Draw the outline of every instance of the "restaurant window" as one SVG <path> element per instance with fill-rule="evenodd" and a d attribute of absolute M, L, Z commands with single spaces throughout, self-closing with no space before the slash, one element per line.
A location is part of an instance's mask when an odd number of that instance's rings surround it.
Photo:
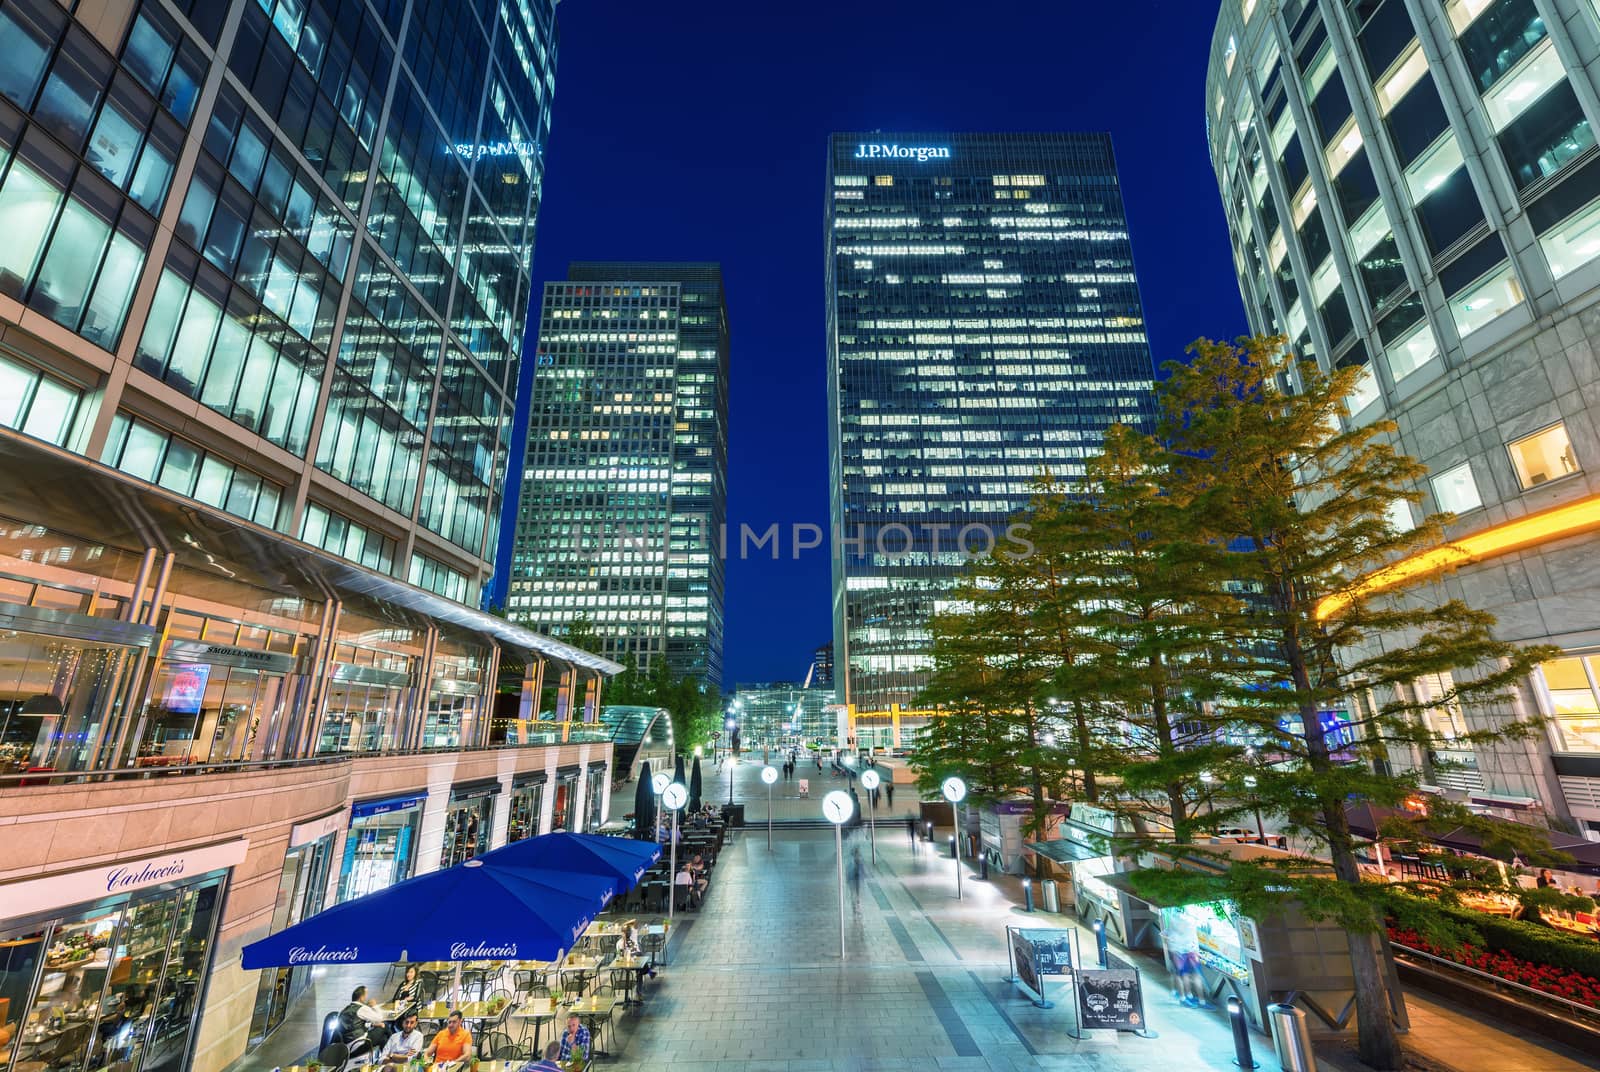
<path fill-rule="evenodd" d="M 551 832 L 576 831 L 574 824 L 576 818 L 575 809 L 578 773 L 572 772 L 561 776 L 556 783 L 551 826 Z"/>
<path fill-rule="evenodd" d="M 1557 480 L 1580 472 L 1564 422 L 1558 423 L 1515 441 L 1507 445 L 1520 486 L 1525 490 L 1553 480 Z"/>
<path fill-rule="evenodd" d="M 545 785 L 543 779 L 514 786 L 510 797 L 507 836 L 508 843 L 538 836 Z"/>
<path fill-rule="evenodd" d="M 201 992 L 209 968 L 223 878 L 213 873 L 185 886 L 141 892 L 85 908 L 65 910 L 47 920 L 0 933 L 0 1023 L 11 1029 L 0 1049 L 0 1062 L 9 1057 L 11 1067 L 55 1070 L 114 1069 L 118 1072 L 174 1072 L 188 1065 Z"/>
<path fill-rule="evenodd" d="M 338 899 L 342 902 L 383 889 L 412 876 L 425 795 L 355 803 L 353 807 L 341 866 Z"/>
<path fill-rule="evenodd" d="M 1443 512 L 1459 514 L 1481 507 L 1482 500 L 1475 481 L 1470 463 L 1464 463 L 1433 476 L 1430 481 L 1438 509 Z"/>
<path fill-rule="evenodd" d="M 499 790 L 498 782 L 482 786 L 453 788 L 446 816 L 440 867 L 447 868 L 476 857 L 489 850 L 492 827 L 493 805 Z"/>
<path fill-rule="evenodd" d="M 1550 720 L 1556 748 L 1560 752 L 1600 753 L 1600 684 L 1596 681 L 1600 670 L 1600 655 L 1570 655 L 1544 663 L 1535 674 L 1534 681 L 1546 715 Z"/>

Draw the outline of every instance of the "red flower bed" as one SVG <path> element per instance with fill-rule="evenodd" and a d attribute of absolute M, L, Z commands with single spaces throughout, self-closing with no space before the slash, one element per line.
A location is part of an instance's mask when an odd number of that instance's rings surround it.
<path fill-rule="evenodd" d="M 1465 943 L 1457 949 L 1439 948 L 1426 941 L 1413 931 L 1392 926 L 1387 931 L 1392 941 L 1518 984 L 1555 995 L 1577 1003 L 1600 1009 L 1600 979 L 1562 968 L 1530 962 L 1503 952 L 1486 951 Z"/>

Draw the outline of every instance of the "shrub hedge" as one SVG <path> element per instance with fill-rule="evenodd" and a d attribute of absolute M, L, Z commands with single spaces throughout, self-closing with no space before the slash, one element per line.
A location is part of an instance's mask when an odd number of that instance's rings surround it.
<path fill-rule="evenodd" d="M 1426 908 L 1437 912 L 1454 923 L 1468 927 L 1482 935 L 1487 948 L 1535 963 L 1549 965 L 1600 979 L 1600 940 L 1567 933 L 1544 925 L 1512 920 L 1434 902 L 1423 902 Z"/>

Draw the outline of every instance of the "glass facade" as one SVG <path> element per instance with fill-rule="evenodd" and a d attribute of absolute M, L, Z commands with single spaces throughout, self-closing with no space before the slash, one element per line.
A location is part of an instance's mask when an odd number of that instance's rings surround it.
<path fill-rule="evenodd" d="M 1112 423 L 1143 424 L 1153 414 L 1153 371 L 1111 141 L 1105 134 L 874 133 L 832 135 L 827 196 L 827 330 L 829 369 L 835 680 L 841 699 L 865 711 L 912 702 L 929 669 L 930 619 L 961 575 L 968 552 L 981 553 L 1002 539 L 1005 523 L 1029 499 L 1029 481 L 1047 472 L 1070 483 Z"/>
<path fill-rule="evenodd" d="M 2 0 L 0 21 L 7 56 L 0 83 L 0 292 L 71 332 L 88 363 L 68 362 L 19 334 L 0 369 L 0 423 L 460 602 L 475 603 L 492 559 L 524 326 L 557 46 L 553 0 L 461 5 L 443 0 L 134 0 L 114 5 Z M 83 376 L 110 356 L 131 364 L 134 375 Z M 318 503 L 295 494 L 318 471 Z M 199 145 L 192 161 L 181 154 L 187 138 Z M 193 403 L 212 417 L 189 420 Z"/>
<path fill-rule="evenodd" d="M 507 607 L 511 619 L 557 635 L 583 617 L 602 640 L 601 654 L 620 660 L 633 656 L 644 671 L 664 657 L 674 671 L 714 683 L 721 681 L 725 568 L 717 547 L 726 517 L 729 334 L 720 267 L 713 264 L 576 263 L 564 281 L 545 284 Z"/>
<path fill-rule="evenodd" d="M 0 1021 L 7 1029 L 0 1056 L 10 1067 L 59 1072 L 112 1068 L 134 1072 L 176 1072 L 186 1067 L 193 1043 L 220 910 L 225 874 L 214 874 L 177 888 L 165 887 L 57 911 L 52 917 L 0 930 Z"/>

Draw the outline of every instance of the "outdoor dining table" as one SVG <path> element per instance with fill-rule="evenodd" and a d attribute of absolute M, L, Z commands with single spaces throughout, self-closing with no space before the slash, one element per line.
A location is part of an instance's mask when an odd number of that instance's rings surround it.
<path fill-rule="evenodd" d="M 536 1057 L 540 1054 L 540 1044 L 543 1022 L 555 1019 L 557 1004 L 549 997 L 529 999 L 509 1015 L 511 1020 L 522 1021 L 523 1037 L 525 1036 L 527 1022 L 532 1022 L 534 1030 L 534 1040 L 532 1052 Z"/>
<path fill-rule="evenodd" d="M 453 1004 L 446 999 L 422 1004 L 418 1008 L 418 1018 L 425 1020 L 445 1020 L 452 1011 L 460 1011 L 464 1020 L 479 1021 L 497 1021 L 509 1006 L 503 1005 L 495 1009 L 488 1001 L 469 1001 Z"/>
<path fill-rule="evenodd" d="M 564 1008 L 568 1014 L 575 1014 L 593 1033 L 595 1022 L 606 1019 L 613 1014 L 618 1003 L 615 997 L 603 997 L 591 996 L 569 1004 Z M 605 1052 L 592 1047 L 591 1056 L 606 1056 Z"/>

